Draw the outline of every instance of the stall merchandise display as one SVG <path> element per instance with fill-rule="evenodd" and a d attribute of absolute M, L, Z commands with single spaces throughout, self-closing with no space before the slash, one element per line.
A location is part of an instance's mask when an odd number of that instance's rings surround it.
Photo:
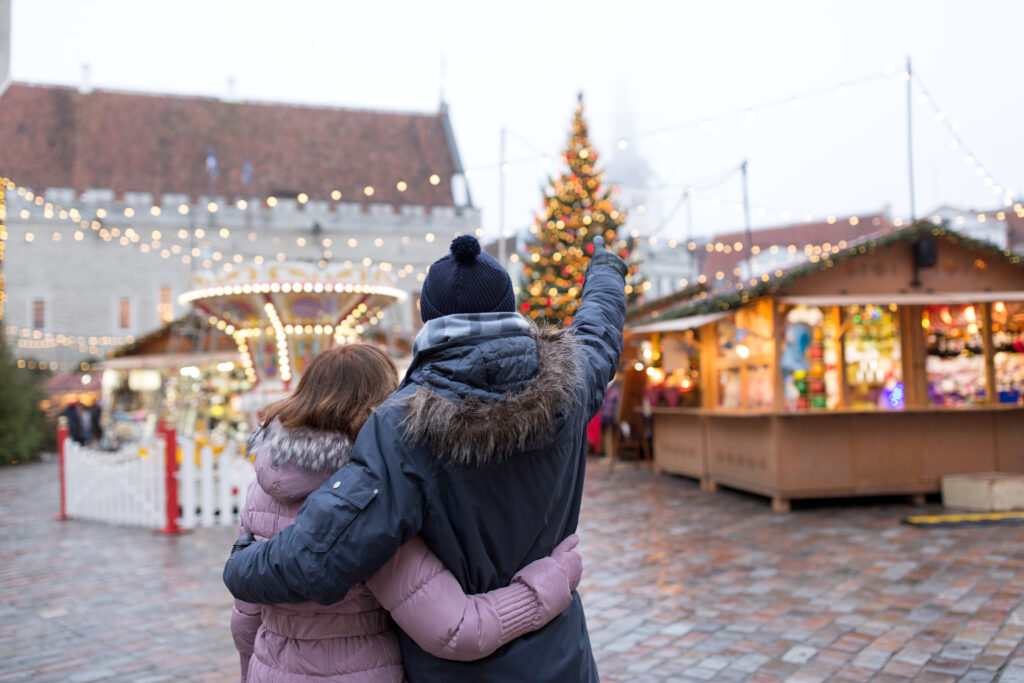
<path fill-rule="evenodd" d="M 887 306 L 866 305 L 848 307 L 846 312 L 847 330 L 844 340 L 844 348 L 846 379 L 849 389 L 851 407 L 862 409 L 903 409 L 904 395 L 901 361 L 900 332 L 897 318 L 898 306 Z"/>
<path fill-rule="evenodd" d="M 840 391 L 839 387 L 837 327 L 832 309 L 824 310 L 818 307 L 795 306 L 787 312 L 784 322 L 785 328 L 781 362 L 785 408 L 790 411 L 819 410 L 836 407 L 839 402 Z"/>
<path fill-rule="evenodd" d="M 922 326 L 926 332 L 927 355 L 925 368 L 928 379 L 928 394 L 933 405 L 956 406 L 986 402 L 986 386 L 984 348 L 982 333 L 981 315 L 974 305 L 935 305 L 925 307 L 922 316 Z"/>
<path fill-rule="evenodd" d="M 771 306 L 769 302 L 763 301 L 750 307 L 738 310 L 732 318 L 719 321 L 716 326 L 718 338 L 718 351 L 716 361 L 719 406 L 728 409 L 770 409 L 773 404 L 773 343 Z"/>

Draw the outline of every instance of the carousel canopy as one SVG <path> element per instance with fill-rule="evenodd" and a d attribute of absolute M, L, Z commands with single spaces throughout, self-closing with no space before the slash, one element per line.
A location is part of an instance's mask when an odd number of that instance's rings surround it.
<path fill-rule="evenodd" d="M 250 381 L 279 383 L 286 389 L 293 376 L 301 375 L 306 363 L 321 350 L 334 344 L 354 341 L 379 321 L 386 306 L 408 296 L 395 286 L 390 272 L 379 268 L 335 264 L 322 268 L 315 264 L 299 262 L 277 262 L 240 267 L 228 272 L 205 271 L 193 277 L 190 290 L 178 298 L 183 305 L 191 304 L 215 326 L 234 338 Z"/>

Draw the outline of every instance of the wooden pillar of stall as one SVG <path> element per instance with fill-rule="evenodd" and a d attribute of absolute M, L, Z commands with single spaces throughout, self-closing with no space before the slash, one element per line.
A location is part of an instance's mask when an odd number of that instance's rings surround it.
<path fill-rule="evenodd" d="M 845 337 L 847 333 L 847 326 L 848 314 L 842 306 L 835 306 L 830 310 L 837 333 L 835 339 L 837 347 L 837 367 L 839 391 L 838 408 L 844 408 L 850 406 L 850 393 L 846 375 L 845 346 Z"/>
<path fill-rule="evenodd" d="M 782 366 L 782 355 L 785 349 L 786 317 L 789 307 L 776 299 L 772 299 L 773 341 L 773 399 L 772 403 L 774 411 L 781 411 L 785 410 L 784 382 Z"/>
<path fill-rule="evenodd" d="M 992 302 L 986 302 L 975 308 L 980 308 L 980 331 L 982 338 L 985 371 L 986 403 L 998 403 L 999 399 L 996 382 L 994 362 L 994 347 L 992 337 Z"/>
<path fill-rule="evenodd" d="M 714 409 L 718 404 L 716 356 L 717 350 L 716 324 L 712 322 L 700 327 L 697 331 L 697 337 L 699 342 L 700 366 L 700 385 L 702 400 L 702 407 L 706 409 Z"/>
<path fill-rule="evenodd" d="M 926 359 L 926 347 L 921 323 L 923 307 L 919 305 L 908 305 L 899 307 L 899 326 L 905 407 L 920 407 L 928 405 L 928 387 L 925 363 Z"/>
<path fill-rule="evenodd" d="M 716 361 L 718 348 L 717 329 L 715 321 L 696 329 L 696 336 L 699 343 L 699 362 L 701 401 L 701 407 L 706 411 L 713 411 L 718 406 L 718 385 Z M 701 417 L 703 433 L 703 450 L 702 457 L 706 474 L 702 478 L 700 482 L 701 489 L 705 491 L 717 491 L 717 483 L 707 474 L 709 453 L 709 416 L 705 415 Z"/>

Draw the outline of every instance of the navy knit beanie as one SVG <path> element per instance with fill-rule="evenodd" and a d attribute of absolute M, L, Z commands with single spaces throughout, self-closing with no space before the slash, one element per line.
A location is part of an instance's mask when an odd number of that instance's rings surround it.
<path fill-rule="evenodd" d="M 482 251 L 477 239 L 469 234 L 455 238 L 451 243 L 450 252 L 431 265 L 420 294 L 420 314 L 424 323 L 434 318 L 457 313 L 514 312 L 515 308 L 515 298 L 510 277 L 503 267 L 490 255 Z"/>

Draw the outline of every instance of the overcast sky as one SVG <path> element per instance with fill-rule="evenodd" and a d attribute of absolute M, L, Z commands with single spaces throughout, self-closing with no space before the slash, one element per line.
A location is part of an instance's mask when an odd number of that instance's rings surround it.
<path fill-rule="evenodd" d="M 604 163 L 615 164 L 615 156 L 639 155 L 628 168 L 649 167 L 651 174 L 642 216 L 634 205 L 635 226 L 660 226 L 663 237 L 685 237 L 686 208 L 669 215 L 688 183 L 699 189 L 692 199 L 692 232 L 699 235 L 743 226 L 738 175 L 712 188 L 705 181 L 748 160 L 751 208 L 755 227 L 799 221 L 803 215 L 862 215 L 887 208 L 895 218 L 910 212 L 907 172 L 905 83 L 900 77 L 907 55 L 943 113 L 942 124 L 915 85 L 913 115 L 918 214 L 945 204 L 981 211 L 1003 203 L 984 179 L 1024 194 L 1023 2 L 862 0 L 855 2 L 632 2 L 527 0 L 510 3 L 436 1 L 366 2 L 156 0 L 13 0 L 11 69 L 15 81 L 79 84 L 82 63 L 89 63 L 93 87 L 214 96 L 224 95 L 231 77 L 239 99 L 423 112 L 436 112 L 443 88 L 474 201 L 491 236 L 499 231 L 499 131 L 508 128 L 505 226 L 525 228 L 541 205 L 541 188 L 565 143 L 577 92 L 583 91 L 593 138 Z M 980 178 L 966 162 L 964 149 L 951 150 L 950 121 L 986 171 Z M 839 91 L 838 83 L 881 72 L 889 65 L 898 73 Z M 780 106 L 746 112 L 748 106 L 779 100 Z M 826 93 L 792 102 L 792 96 L 821 89 Z"/>

